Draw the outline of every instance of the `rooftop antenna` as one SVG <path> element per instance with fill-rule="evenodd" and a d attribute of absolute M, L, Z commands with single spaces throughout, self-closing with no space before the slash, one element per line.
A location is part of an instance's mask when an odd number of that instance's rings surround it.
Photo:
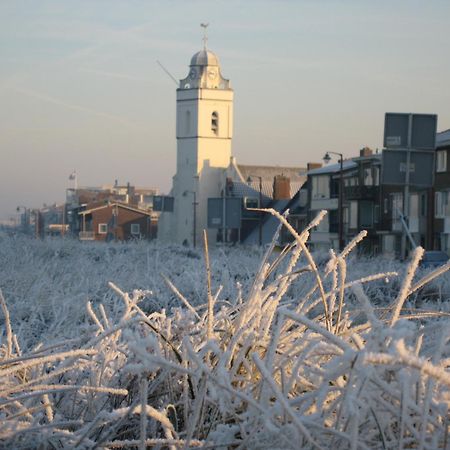
<path fill-rule="evenodd" d="M 200 25 L 204 30 L 203 43 L 204 50 L 208 49 L 207 48 L 207 43 L 208 39 L 207 34 L 207 28 L 209 25 L 209 23 L 201 23 Z"/>
<path fill-rule="evenodd" d="M 179 83 L 178 82 L 174 76 L 172 76 L 172 74 L 157 60 L 156 62 L 162 69 L 175 83 L 178 86 Z"/>

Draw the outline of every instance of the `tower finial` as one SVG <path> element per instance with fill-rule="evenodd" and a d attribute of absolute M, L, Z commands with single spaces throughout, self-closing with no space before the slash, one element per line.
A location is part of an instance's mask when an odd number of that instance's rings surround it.
<path fill-rule="evenodd" d="M 209 23 L 201 23 L 200 25 L 204 30 L 203 43 L 204 50 L 208 49 L 207 48 L 207 43 L 208 39 L 207 34 L 207 28 L 209 25 Z"/>

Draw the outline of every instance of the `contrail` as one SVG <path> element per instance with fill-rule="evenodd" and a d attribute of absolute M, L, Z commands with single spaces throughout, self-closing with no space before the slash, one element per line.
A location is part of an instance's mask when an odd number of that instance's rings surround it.
<path fill-rule="evenodd" d="M 21 88 L 17 87 L 10 87 L 10 89 L 20 94 L 34 98 L 69 109 L 86 113 L 94 115 L 100 117 L 109 119 L 117 122 L 123 125 L 137 129 L 141 129 L 145 127 L 143 127 L 136 123 L 122 117 L 99 111 L 93 110 L 89 108 L 79 105 L 68 103 L 61 100 L 36 91 Z"/>
<path fill-rule="evenodd" d="M 150 80 L 148 79 L 136 77 L 130 75 L 112 72 L 97 70 L 98 69 L 80 68 L 77 71 L 91 73 L 105 76 L 107 77 L 123 79 L 133 81 L 146 82 L 150 82 Z"/>

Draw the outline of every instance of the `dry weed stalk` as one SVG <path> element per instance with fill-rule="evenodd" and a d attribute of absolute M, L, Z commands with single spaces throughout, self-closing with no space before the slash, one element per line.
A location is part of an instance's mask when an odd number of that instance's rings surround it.
<path fill-rule="evenodd" d="M 4 299 L 0 296 L 5 322 L 6 341 L 1 350 L 0 439 L 8 447 L 29 448 L 36 444 L 57 448 L 204 448 L 298 448 L 313 449 L 444 448 L 448 439 L 448 419 L 450 392 L 448 317 L 421 315 L 421 323 L 407 319 L 402 309 L 410 295 L 450 267 L 446 266 L 413 283 L 422 249 L 415 251 L 387 320 L 371 303 L 363 287 L 367 283 L 396 275 L 390 272 L 349 280 L 347 257 L 365 234 L 361 232 L 339 255 L 331 251 L 328 265 L 317 265 L 306 245 L 310 229 L 324 217 L 324 211 L 299 235 L 284 218 L 272 210 L 261 210 L 276 216 L 293 235 L 293 242 L 276 255 L 275 246 L 280 227 L 268 249 L 246 297 L 241 301 L 220 301 L 220 287 L 213 298 L 210 257 L 205 237 L 206 296 L 204 305 L 196 306 L 165 276 L 165 282 L 182 304 L 172 311 L 146 311 L 138 305 L 143 296 L 138 290 L 129 295 L 111 282 L 110 286 L 123 302 L 120 317 L 108 315 L 112 305 L 87 303 L 87 314 L 92 324 L 90 332 L 79 339 L 21 352 Z M 296 297 L 294 286 L 314 282 L 301 297 Z"/>

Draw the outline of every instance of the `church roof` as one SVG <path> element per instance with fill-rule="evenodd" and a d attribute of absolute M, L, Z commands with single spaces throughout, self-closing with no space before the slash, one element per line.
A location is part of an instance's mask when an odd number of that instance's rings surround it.
<path fill-rule="evenodd" d="M 306 180 L 306 169 L 301 167 L 266 166 L 258 165 L 248 165 L 236 164 L 233 160 L 232 162 L 237 170 L 238 179 L 233 179 L 233 194 L 237 196 L 248 197 L 257 197 L 259 194 L 259 177 L 261 177 L 262 195 L 267 199 L 273 198 L 273 188 L 274 178 L 279 175 L 287 176 L 290 180 L 290 196 L 293 197 L 302 186 Z"/>
<path fill-rule="evenodd" d="M 229 90 L 231 89 L 229 80 L 224 78 L 221 73 L 218 57 L 212 52 L 204 48 L 192 56 L 190 63 L 190 70 L 188 76 L 185 78 L 180 80 L 180 89 L 214 89 Z"/>
<path fill-rule="evenodd" d="M 237 164 L 237 167 L 245 182 L 250 175 L 252 179 L 255 175 L 256 177 L 261 176 L 263 180 L 269 180 L 273 183 L 273 178 L 277 175 L 283 175 L 290 178 L 291 183 L 301 181 L 299 182 L 304 182 L 306 179 L 306 169 L 302 167 L 295 167 L 273 166 L 253 165 L 249 165 Z"/>
<path fill-rule="evenodd" d="M 212 52 L 208 50 L 204 49 L 194 54 L 191 60 L 190 66 L 219 66 L 219 64 L 218 57 Z"/>

